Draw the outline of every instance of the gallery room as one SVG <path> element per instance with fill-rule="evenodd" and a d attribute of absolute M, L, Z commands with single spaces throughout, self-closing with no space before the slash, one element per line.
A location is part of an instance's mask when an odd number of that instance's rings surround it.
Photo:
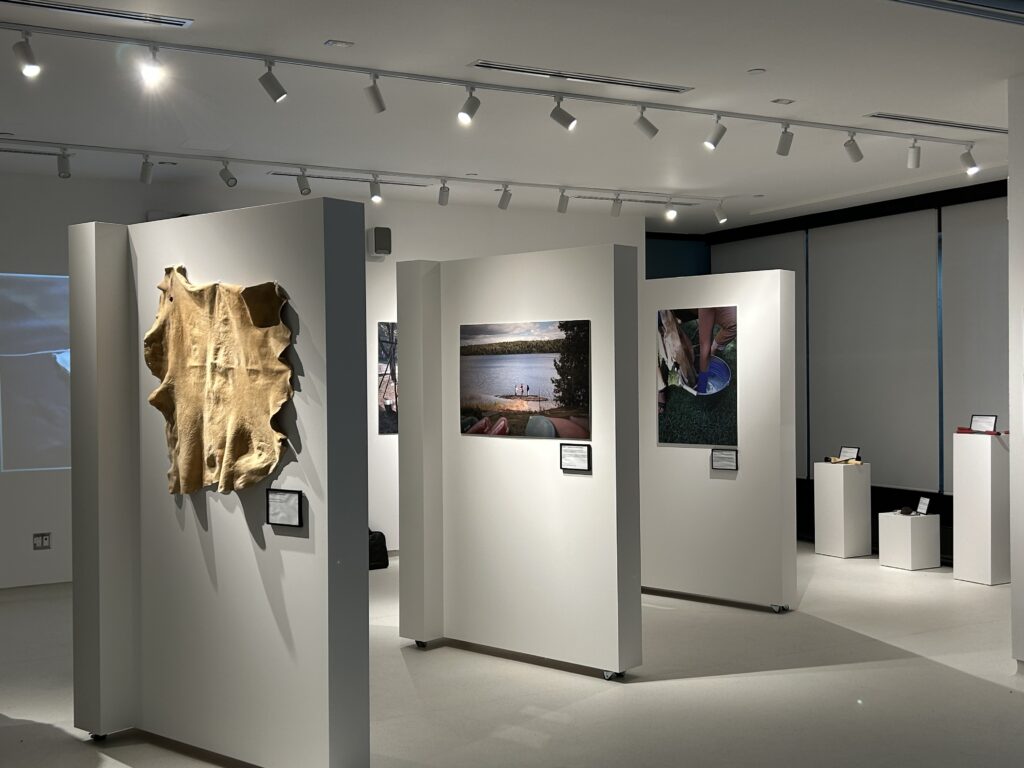
<path fill-rule="evenodd" d="M 1024 354 L 1024 3 L 993 0 L 584 1 L 103 0 L 99 2 L 0 1 L 0 768 L 506 768 L 510 766 L 1019 766 L 1024 744 L 1024 541 Z"/>

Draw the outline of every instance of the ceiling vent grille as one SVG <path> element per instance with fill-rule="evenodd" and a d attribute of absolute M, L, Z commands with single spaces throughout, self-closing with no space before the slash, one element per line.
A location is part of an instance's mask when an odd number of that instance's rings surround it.
<path fill-rule="evenodd" d="M 1018 24 L 1024 24 L 1024 5 L 1018 0 L 894 0 L 895 2 L 951 12 L 986 19 Z"/>
<path fill-rule="evenodd" d="M 947 120 L 884 112 L 875 112 L 866 117 L 914 124 L 976 132 L 994 133 L 1003 135 L 1008 134 L 1008 129 L 995 126 L 980 125 Z"/>
<path fill-rule="evenodd" d="M 45 10 L 106 18 L 112 20 L 151 24 L 177 28 L 189 28 L 193 23 L 193 19 L 156 14 L 79 5 L 51 0 L 0 0 L 2 3 Z"/>
<path fill-rule="evenodd" d="M 307 172 L 305 175 L 307 179 L 316 180 L 324 180 L 365 184 L 369 183 L 373 179 L 362 177 L 357 177 L 316 174 Z M 414 187 L 423 188 L 431 185 L 427 183 L 419 182 L 388 181 L 381 179 L 379 182 L 382 186 L 393 186 Z M 300 174 L 296 172 L 275 170 L 267 171 L 267 175 L 293 178 L 297 178 Z"/>
<path fill-rule="evenodd" d="M 506 73 L 558 79 L 570 82 L 619 86 L 654 91 L 662 93 L 673 93 L 680 94 L 693 90 L 692 87 L 636 80 L 624 78 L 572 72 L 536 67 L 507 64 L 483 59 L 473 62 L 471 66 L 481 69 Z"/>

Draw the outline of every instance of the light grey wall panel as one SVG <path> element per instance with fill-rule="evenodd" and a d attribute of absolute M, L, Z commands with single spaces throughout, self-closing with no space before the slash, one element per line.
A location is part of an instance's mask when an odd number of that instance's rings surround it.
<path fill-rule="evenodd" d="M 953 433 L 957 425 L 967 425 L 972 413 L 998 414 L 998 428 L 1009 429 L 1007 289 L 1008 247 L 1007 199 L 1001 198 L 943 208 L 943 327 L 944 491 L 953 492 Z"/>
<path fill-rule="evenodd" d="M 796 368 L 795 373 L 796 395 L 796 469 L 798 478 L 807 478 L 809 474 L 808 459 L 807 416 L 807 309 L 805 255 L 805 234 L 803 230 L 713 246 L 711 250 L 711 269 L 713 273 L 722 273 L 780 269 L 795 272 L 795 284 Z"/>
<path fill-rule="evenodd" d="M 937 211 L 924 211 L 811 230 L 809 237 L 810 414 L 812 458 L 835 453 L 842 444 L 861 446 L 865 459 L 871 463 L 874 485 L 935 491 L 938 486 L 938 459 Z"/>

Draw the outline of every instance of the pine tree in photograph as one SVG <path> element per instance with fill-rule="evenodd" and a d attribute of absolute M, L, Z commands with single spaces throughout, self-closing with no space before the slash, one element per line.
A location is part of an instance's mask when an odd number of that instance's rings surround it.
<path fill-rule="evenodd" d="M 555 399 L 562 407 L 589 410 L 590 364 L 590 321 L 560 321 L 558 327 L 565 335 L 562 345 L 560 358 L 553 363 L 558 376 L 552 379 Z"/>

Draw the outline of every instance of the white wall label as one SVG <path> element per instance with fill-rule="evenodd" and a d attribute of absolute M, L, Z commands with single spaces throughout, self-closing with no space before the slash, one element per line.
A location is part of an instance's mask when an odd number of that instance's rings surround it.
<path fill-rule="evenodd" d="M 859 447 L 842 446 L 839 456 L 839 460 L 842 461 L 856 460 L 858 457 L 860 452 Z"/>
<path fill-rule="evenodd" d="M 712 449 L 711 454 L 711 465 L 713 470 L 734 471 L 738 471 L 738 450 L 734 449 Z"/>
<path fill-rule="evenodd" d="M 591 462 L 591 446 L 588 444 L 576 444 L 562 443 L 560 446 L 560 467 L 563 472 L 588 473 L 592 471 Z"/>
<path fill-rule="evenodd" d="M 301 491 L 278 489 L 267 489 L 267 524 L 279 526 L 302 527 L 301 509 L 302 505 L 302 495 Z"/>
<path fill-rule="evenodd" d="M 992 432 L 996 431 L 997 416 L 993 415 L 972 415 L 970 429 L 976 432 Z"/>
<path fill-rule="evenodd" d="M 916 513 L 922 515 L 927 514 L 928 507 L 931 500 L 925 497 L 920 497 L 919 502 Z"/>

